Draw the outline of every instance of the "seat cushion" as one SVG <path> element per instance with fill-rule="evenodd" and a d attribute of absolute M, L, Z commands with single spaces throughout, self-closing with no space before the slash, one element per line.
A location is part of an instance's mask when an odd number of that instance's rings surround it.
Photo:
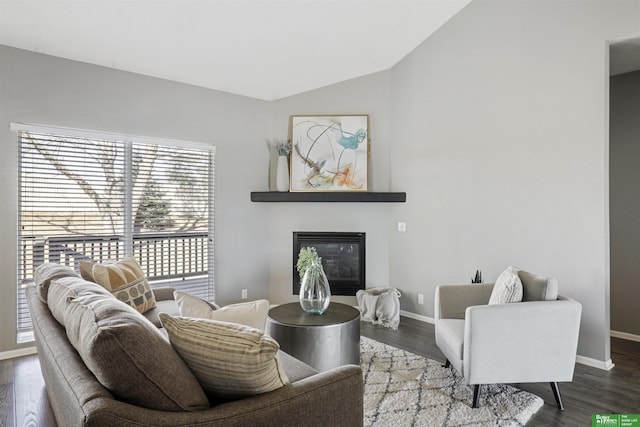
<path fill-rule="evenodd" d="M 549 278 L 537 275 L 521 270 L 517 273 L 521 280 L 523 288 L 523 301 L 535 301 L 556 300 L 558 297 L 558 284 L 556 278 Z"/>
<path fill-rule="evenodd" d="M 108 294 L 96 293 L 67 298 L 68 302 L 64 308 L 62 318 L 69 340 L 80 356 L 87 367 L 104 387 L 108 389 L 117 399 L 145 408 L 167 411 L 190 411 L 208 408 L 209 402 L 197 380 L 160 331 L 130 306 L 119 301 Z M 50 288 L 49 297 L 51 299 L 53 288 Z"/>
<path fill-rule="evenodd" d="M 310 377 L 318 373 L 317 371 L 303 362 L 286 353 L 282 351 L 279 351 L 278 354 L 282 367 L 288 378 L 291 383 L 293 383 L 308 377 Z"/>
<path fill-rule="evenodd" d="M 461 361 L 463 360 L 464 337 L 465 319 L 439 319 L 436 323 L 435 333 L 436 337 L 436 341 L 438 346 L 446 357 L 452 362 Z"/>
<path fill-rule="evenodd" d="M 168 300 L 156 300 L 156 307 L 141 314 L 154 325 L 158 328 L 162 328 L 162 324 L 159 317 L 159 313 L 164 312 L 168 313 L 174 316 L 179 316 L 180 314 L 177 303 L 172 299 Z"/>
<path fill-rule="evenodd" d="M 212 320 L 170 316 L 166 313 L 159 313 L 162 323 L 169 336 L 171 344 L 193 372 L 206 392 L 225 400 L 241 398 L 272 391 L 288 384 L 289 380 L 283 369 L 278 355 L 279 345 L 274 339 L 257 329 L 238 324 Z"/>

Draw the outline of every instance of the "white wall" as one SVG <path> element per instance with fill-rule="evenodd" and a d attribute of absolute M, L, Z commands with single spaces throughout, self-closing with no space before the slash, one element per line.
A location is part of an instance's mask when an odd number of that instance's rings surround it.
<path fill-rule="evenodd" d="M 8 125 L 12 122 L 42 124 L 209 143 L 216 146 L 216 205 L 215 209 L 216 261 L 216 283 L 217 301 L 223 304 L 240 301 L 240 288 L 247 288 L 252 298 L 268 297 L 269 290 L 263 279 L 269 276 L 269 212 L 268 207 L 250 203 L 249 194 L 260 183 L 268 181 L 268 154 L 264 147 L 264 138 L 269 136 L 268 103 L 252 99 L 137 75 L 0 46 L 0 142 L 3 154 L 0 158 L 0 198 L 3 202 L 0 211 L 1 254 L 0 263 L 4 283 L 0 287 L 0 352 L 15 349 L 15 344 L 17 168 L 17 145 Z"/>
<path fill-rule="evenodd" d="M 640 1 L 533 1 L 475 0 L 394 68 L 391 77 L 393 142 L 389 145 L 391 186 L 408 191 L 408 203 L 394 207 L 393 220 L 407 220 L 407 234 L 391 233 L 390 280 L 403 289 L 402 309 L 433 317 L 433 294 L 436 285 L 443 283 L 469 283 L 476 269 L 482 269 L 486 281 L 493 281 L 506 266 L 511 265 L 558 278 L 561 292 L 577 299 L 584 305 L 578 354 L 601 361 L 609 360 L 608 171 L 608 55 L 607 40 L 637 31 L 640 20 Z M 425 293 L 425 306 L 417 305 L 417 293 Z"/>
<path fill-rule="evenodd" d="M 638 285 L 640 281 L 640 192 L 638 188 L 640 183 L 640 71 L 615 76 L 611 78 L 610 139 L 610 205 L 611 251 L 611 329 L 615 331 L 640 336 L 640 289 Z"/>

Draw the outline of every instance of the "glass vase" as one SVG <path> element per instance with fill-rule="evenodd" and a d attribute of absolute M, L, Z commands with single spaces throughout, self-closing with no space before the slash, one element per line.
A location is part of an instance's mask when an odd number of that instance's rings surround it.
<path fill-rule="evenodd" d="M 329 283 L 327 278 L 320 263 L 315 260 L 310 267 L 306 269 L 301 282 L 299 297 L 299 301 L 302 308 L 307 313 L 320 315 L 324 313 L 330 304 L 331 295 Z"/>

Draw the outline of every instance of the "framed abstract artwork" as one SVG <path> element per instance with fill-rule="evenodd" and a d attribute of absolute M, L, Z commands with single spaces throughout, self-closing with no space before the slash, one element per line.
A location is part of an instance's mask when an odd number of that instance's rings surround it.
<path fill-rule="evenodd" d="M 290 190 L 306 192 L 315 191 L 367 191 L 368 179 L 369 131 L 369 115 L 292 115 L 290 119 L 289 136 L 292 146 L 290 162 Z"/>

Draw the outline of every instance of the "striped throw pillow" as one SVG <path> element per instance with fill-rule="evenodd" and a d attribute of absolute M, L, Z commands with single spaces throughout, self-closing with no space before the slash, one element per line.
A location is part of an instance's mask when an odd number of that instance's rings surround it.
<path fill-rule="evenodd" d="M 160 313 L 160 318 L 174 348 L 194 374 L 205 391 L 223 399 L 236 399 L 272 391 L 290 383 L 278 357 L 279 345 L 275 340 L 261 331 L 244 325 L 213 320 L 181 317 L 174 317 L 166 313 Z"/>
<path fill-rule="evenodd" d="M 119 300 L 131 306 L 141 313 L 144 313 L 156 307 L 156 300 L 144 273 L 134 257 L 132 256 L 115 262 L 99 263 L 94 264 L 92 268 L 92 274 L 94 281 L 108 290 Z"/>

